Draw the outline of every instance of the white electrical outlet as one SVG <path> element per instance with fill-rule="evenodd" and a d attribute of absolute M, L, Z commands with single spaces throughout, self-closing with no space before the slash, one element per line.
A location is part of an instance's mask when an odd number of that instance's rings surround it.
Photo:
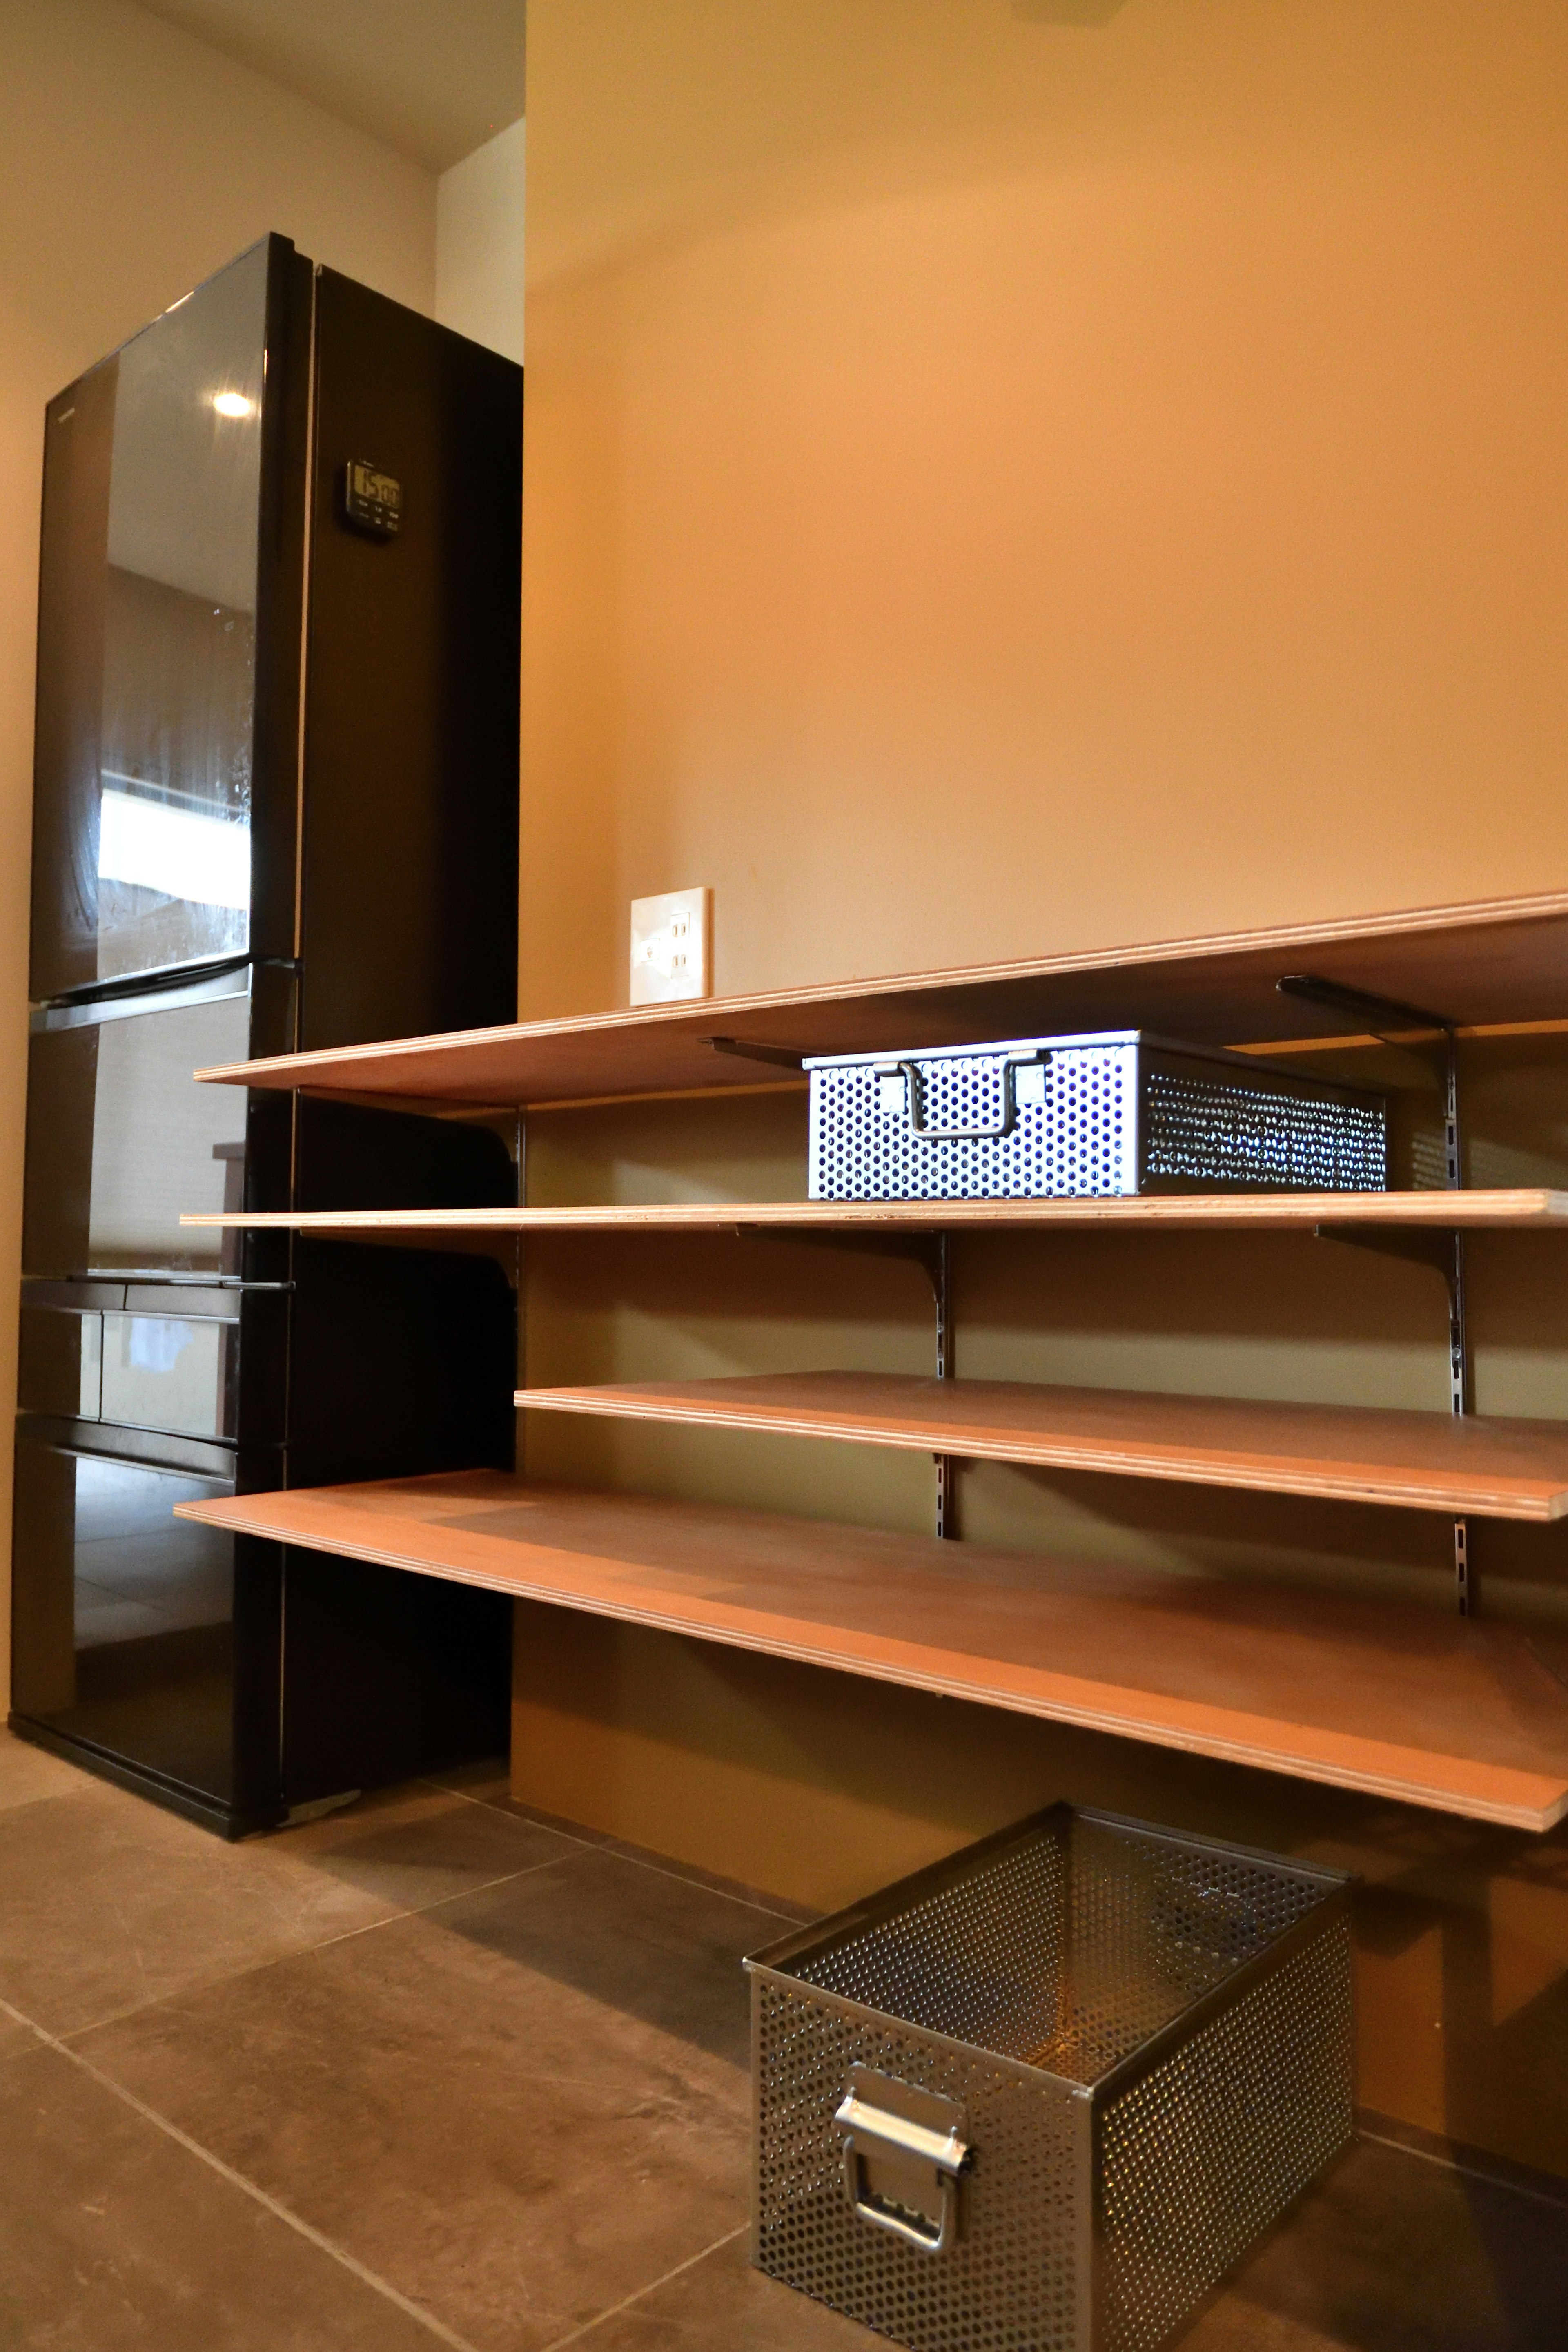
<path fill-rule="evenodd" d="M 634 1005 L 701 998 L 711 993 L 711 889 L 704 887 L 636 899 L 631 903 L 630 1003 Z"/>

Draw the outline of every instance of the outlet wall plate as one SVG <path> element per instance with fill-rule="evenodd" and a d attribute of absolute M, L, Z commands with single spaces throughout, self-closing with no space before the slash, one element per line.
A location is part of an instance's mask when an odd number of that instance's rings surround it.
<path fill-rule="evenodd" d="M 635 1005 L 703 998 L 712 993 L 711 919 L 712 890 L 703 886 L 631 901 L 630 1003 Z"/>

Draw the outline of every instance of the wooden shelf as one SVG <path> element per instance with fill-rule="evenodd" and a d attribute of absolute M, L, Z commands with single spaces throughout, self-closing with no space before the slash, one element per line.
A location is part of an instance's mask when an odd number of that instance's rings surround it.
<path fill-rule="evenodd" d="M 1524 1636 L 1505 1626 L 1300 1591 L 1112 1569 L 694 1505 L 542 1488 L 491 1472 L 185 1505 L 188 1518 L 1539 1832 L 1568 1815 L 1568 1685 Z M 785 1084 L 790 1056 L 937 1047 L 992 1037 L 1148 1026 L 1199 1043 L 1281 1049 L 1322 1037 L 1335 1023 L 1275 983 L 1301 971 L 1429 1011 L 1469 1031 L 1568 1027 L 1568 892 L 1332 922 L 393 1041 L 203 1070 L 204 1079 L 388 1103 L 542 1107 Z M 930 1452 L 1542 1520 L 1568 1511 L 1568 1427 L 1417 1414 L 834 1375 L 525 1392 L 525 1406 L 806 1433 Z M 279 1227 L 317 1234 L 729 1233 L 891 1238 L 946 1231 L 1568 1228 L 1568 1190 L 1368 1194 L 1222 1194 L 1020 1202 L 852 1203 L 718 1202 L 453 1211 L 394 1209 L 183 1218 L 186 1225 Z"/>
<path fill-rule="evenodd" d="M 1542 1832 L 1568 1812 L 1568 1689 L 1520 1634 L 1507 1628 L 1326 1596 L 1044 1559 L 925 1538 L 687 1504 L 535 1486 L 499 1473 L 478 1472 L 382 1484 L 261 1495 L 180 1506 L 180 1515 L 206 1524 L 530 1598 L 1487 1821 Z"/>
<path fill-rule="evenodd" d="M 1291 1404 L 1115 1390 L 831 1371 L 518 1391 L 521 1408 L 830 1439 L 974 1459 L 1537 1521 L 1568 1515 L 1568 1423 L 1494 1419 L 1409 1411 Z"/>
<path fill-rule="evenodd" d="M 1282 1043 L 1322 1034 L 1323 1013 L 1275 992 L 1280 976 L 1305 971 L 1429 1010 L 1470 1027 L 1560 1021 L 1567 1012 L 1568 894 L 1559 893 L 1083 953 L 633 1010 L 313 1052 L 202 1070 L 203 1079 L 276 1088 L 299 1087 L 371 1098 L 514 1105 L 756 1085 L 768 1066 L 714 1050 L 713 1037 L 768 1045 L 799 1055 L 912 1048 L 1028 1034 L 1149 1026 L 1203 1044 Z"/>
<path fill-rule="evenodd" d="M 1568 1226 L 1568 1192 L 1535 1188 L 1375 1193 L 1228 1193 L 915 1202 L 684 1202 L 590 1206 L 459 1209 L 402 1209 L 181 1215 L 182 1227 L 281 1228 L 310 1233 L 576 1231 L 599 1232 L 930 1232 L 977 1228 L 1042 1229 L 1131 1226 L 1236 1230 L 1311 1228 L 1314 1225 L 1559 1229 Z"/>

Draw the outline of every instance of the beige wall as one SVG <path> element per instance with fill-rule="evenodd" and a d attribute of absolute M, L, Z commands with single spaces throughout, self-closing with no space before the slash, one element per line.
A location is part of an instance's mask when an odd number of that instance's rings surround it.
<path fill-rule="evenodd" d="M 524 1003 L 542 1013 L 624 1001 L 626 900 L 691 881 L 714 884 L 719 992 L 1556 885 L 1568 880 L 1568 450 L 1567 9 L 1552 0 L 1147 0 L 1092 11 L 986 0 L 532 0 L 530 26 Z"/>
<path fill-rule="evenodd" d="M 269 229 L 290 235 L 304 251 L 426 310 L 434 295 L 435 186 L 434 175 L 134 6 L 99 0 L 0 0 L 0 1423 L 8 1423 L 13 1402 L 24 1097 L 35 607 L 43 406 L 47 397 L 199 280 Z M 9 1444 L 0 1500 L 0 1645 L 8 1638 Z"/>
<path fill-rule="evenodd" d="M 540 1014 L 624 1002 L 626 899 L 685 883 L 713 883 L 720 992 L 1568 884 L 1568 11 L 1552 0 L 1138 0 L 1095 9 L 1034 0 L 534 0 L 530 10 L 522 1003 Z M 1359 1961 L 1365 2104 L 1568 2173 L 1568 1838 L 1527 1839 L 541 1609 L 520 1614 L 513 1780 L 533 1801 L 812 1902 L 833 1903 L 1059 1793 L 1339 1862 L 1364 1874 Z M 1431 1274 L 1310 1240 L 1120 1240 L 958 1248 L 957 1368 L 972 1373 L 1443 1408 L 1446 1323 Z M 909 1268 L 761 1242 L 660 1244 L 531 1244 L 527 1377 L 538 1382 L 827 1365 L 928 1369 L 929 1309 Z M 963 1475 L 960 1517 L 973 1538 L 1209 1574 L 1281 1577 L 1451 1608 L 1451 1533 L 1437 1517 L 980 1467 Z M 537 1415 L 526 1433 L 531 1472 L 904 1527 L 929 1524 L 930 1468 L 914 1457 Z M 531 1198 L 776 1197 L 802 1188 L 800 1097 L 535 1116 L 528 1142 Z M 1568 1308 L 1555 1247 L 1486 1240 L 1471 1255 L 1480 1409 L 1562 1415 L 1568 1399 Z M 1568 1181 L 1568 1054 L 1560 1039 L 1489 1049 L 1471 1072 L 1473 1170 L 1514 1181 Z M 1562 1626 L 1568 1578 L 1563 1529 L 1480 1533 L 1486 1607 L 1521 1623 Z"/>

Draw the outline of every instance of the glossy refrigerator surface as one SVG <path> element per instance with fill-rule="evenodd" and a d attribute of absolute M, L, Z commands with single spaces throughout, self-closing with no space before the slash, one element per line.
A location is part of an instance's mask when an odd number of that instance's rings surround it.
<path fill-rule="evenodd" d="M 221 1442 L 238 1439 L 240 1320 L 269 1308 L 279 1321 L 284 1300 L 277 1293 L 247 1296 L 234 1285 L 26 1283 L 22 1290 L 18 1402 L 22 1411 Z"/>
<path fill-rule="evenodd" d="M 304 1020 L 319 1043 L 497 1022 L 515 1014 L 521 370 L 419 314 L 318 268 L 275 234 L 200 287 L 52 401 L 46 412 L 14 1591 L 15 1727 L 235 1836 L 351 1789 L 504 1745 L 509 1641 L 504 1604 L 351 1567 L 296 1580 L 280 1546 L 192 1540 L 179 1500 L 320 1478 L 511 1460 L 515 1266 L 442 1250 L 337 1252 L 180 1225 L 182 1213 L 287 1209 L 293 1200 L 515 1202 L 511 1143 L 462 1126 L 195 1086 L 197 1066 L 298 1049 Z M 357 473 L 397 485 L 398 529 L 370 529 L 343 493 Z"/>
<path fill-rule="evenodd" d="M 251 829 L 268 253 L 265 242 L 196 290 L 51 403 L 46 417 L 31 989 L 36 1003 L 112 981 L 246 954 L 251 944 Z"/>
<path fill-rule="evenodd" d="M 36 1013 L 30 1040 L 23 1261 L 28 1277 L 69 1277 L 105 1272 L 220 1273 L 225 1269 L 219 1236 L 179 1226 L 180 1214 L 197 1202 L 218 1208 L 239 1198 L 246 1136 L 246 1098 L 232 1090 L 198 1087 L 192 1081 L 193 1055 L 250 1035 L 252 1006 L 248 975 L 242 971 L 182 993 L 182 1001 L 139 995 Z"/>
<path fill-rule="evenodd" d="M 461 336 L 326 268 L 317 278 L 315 425 L 304 733 L 308 782 L 303 808 L 301 1044 L 321 1045 L 485 1025 L 517 997 L 522 371 Z M 386 538 L 356 527 L 345 508 L 345 479 L 358 460 L 397 480 L 402 503 L 396 534 Z"/>
<path fill-rule="evenodd" d="M 17 1583 L 14 1621 L 14 1704 L 19 1712 L 60 1736 L 137 1759 L 145 1768 L 219 1808 L 233 1795 L 235 1540 L 172 1519 L 174 1506 L 232 1494 L 234 1481 L 51 1443 L 24 1424 L 16 1448 L 16 1535 L 28 1559 L 28 1574 Z"/>

